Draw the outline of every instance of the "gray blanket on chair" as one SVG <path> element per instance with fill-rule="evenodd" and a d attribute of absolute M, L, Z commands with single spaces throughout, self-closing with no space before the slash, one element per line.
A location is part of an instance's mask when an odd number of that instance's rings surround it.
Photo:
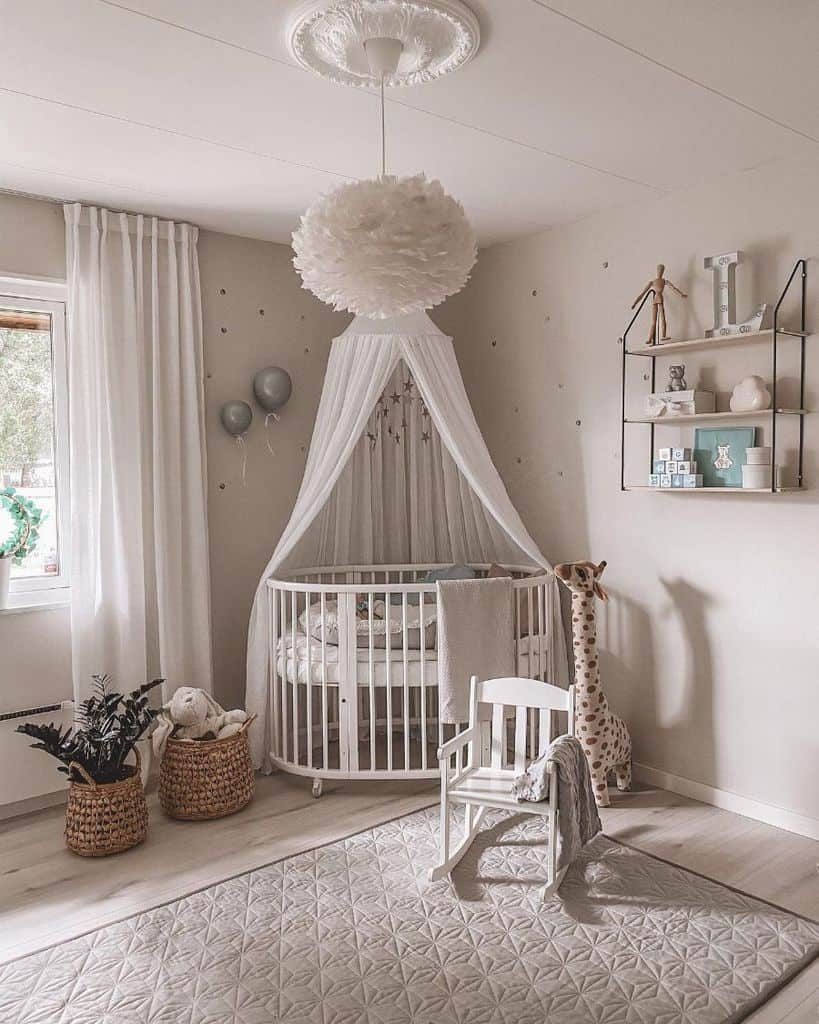
<path fill-rule="evenodd" d="M 549 798 L 548 762 L 554 763 L 557 770 L 558 816 L 557 871 L 567 867 L 585 844 L 602 829 L 594 795 L 588 764 L 580 742 L 572 736 L 564 735 L 554 740 L 549 746 L 513 783 L 513 791 L 518 801 L 538 802 Z"/>

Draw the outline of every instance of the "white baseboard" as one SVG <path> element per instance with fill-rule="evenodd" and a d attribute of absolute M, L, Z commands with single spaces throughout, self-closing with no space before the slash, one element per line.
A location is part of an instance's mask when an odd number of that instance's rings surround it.
<path fill-rule="evenodd" d="M 67 785 L 59 791 L 40 795 L 17 801 L 0 805 L 0 823 L 16 817 L 32 813 L 46 808 L 65 804 L 67 799 Z"/>
<path fill-rule="evenodd" d="M 635 762 L 633 766 L 634 777 L 636 781 L 681 795 L 815 840 L 819 840 L 819 820 L 779 807 L 722 790 L 646 765 Z"/>

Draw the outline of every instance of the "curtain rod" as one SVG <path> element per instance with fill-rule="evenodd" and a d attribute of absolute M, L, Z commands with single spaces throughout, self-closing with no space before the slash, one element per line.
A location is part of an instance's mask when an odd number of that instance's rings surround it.
<path fill-rule="evenodd" d="M 76 199 L 69 199 L 42 195 L 9 188 L 0 187 L 0 194 L 12 197 L 30 199 L 49 203 L 53 205 L 63 206 L 65 204 L 96 205 Z M 133 210 L 114 208 L 106 206 L 103 208 L 114 215 L 123 213 L 128 216 L 155 217 L 159 220 L 171 222 L 171 218 L 161 216 Z M 173 223 L 199 228 L 199 226 L 187 220 L 174 220 Z"/>

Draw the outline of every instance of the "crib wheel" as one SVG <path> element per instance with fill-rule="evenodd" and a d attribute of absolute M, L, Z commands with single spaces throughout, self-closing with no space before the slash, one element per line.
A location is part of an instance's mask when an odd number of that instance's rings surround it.
<path fill-rule="evenodd" d="M 314 798 L 318 799 L 322 794 L 322 781 L 319 777 L 313 780 L 312 789 L 312 794 Z"/>

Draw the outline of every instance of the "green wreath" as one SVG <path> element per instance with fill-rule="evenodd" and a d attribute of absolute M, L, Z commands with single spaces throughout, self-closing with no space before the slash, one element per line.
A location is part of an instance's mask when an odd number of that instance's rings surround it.
<path fill-rule="evenodd" d="M 0 505 L 8 511 L 13 521 L 12 533 L 0 544 L 0 557 L 13 559 L 14 564 L 20 565 L 26 557 L 34 551 L 39 540 L 39 528 L 43 515 L 42 511 L 33 501 L 18 493 L 13 486 L 0 490 Z"/>

